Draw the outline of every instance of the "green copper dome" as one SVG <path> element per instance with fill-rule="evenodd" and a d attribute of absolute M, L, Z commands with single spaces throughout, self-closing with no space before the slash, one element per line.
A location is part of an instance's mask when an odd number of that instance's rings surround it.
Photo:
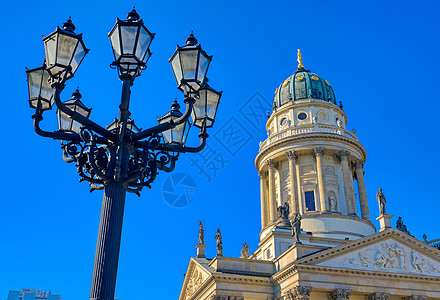
<path fill-rule="evenodd" d="M 312 73 L 308 70 L 306 70 L 302 64 L 301 53 L 298 49 L 298 69 L 279 86 L 275 92 L 273 104 L 273 109 L 274 111 L 283 106 L 299 100 L 312 99 L 318 99 L 330 102 L 336 105 L 336 98 L 333 89 L 328 82 L 316 74 Z"/>

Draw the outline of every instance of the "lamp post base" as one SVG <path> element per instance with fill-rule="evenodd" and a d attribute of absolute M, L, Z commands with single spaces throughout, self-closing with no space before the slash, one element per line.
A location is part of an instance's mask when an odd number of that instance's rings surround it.
<path fill-rule="evenodd" d="M 90 300 L 114 300 L 117 272 L 121 238 L 125 199 L 126 192 L 124 186 L 121 182 L 111 182 L 106 184 L 104 191 L 103 201 L 97 242 L 90 295 Z"/>

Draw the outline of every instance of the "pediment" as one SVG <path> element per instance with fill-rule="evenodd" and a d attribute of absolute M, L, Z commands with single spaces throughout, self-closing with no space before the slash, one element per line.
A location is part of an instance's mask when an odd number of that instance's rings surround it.
<path fill-rule="evenodd" d="M 189 265 L 184 281 L 179 299 L 180 300 L 185 300 L 190 299 L 192 295 L 196 292 L 211 275 L 209 271 L 201 264 L 193 258 L 192 258 Z"/>
<path fill-rule="evenodd" d="M 440 276 L 440 251 L 410 236 L 395 229 L 391 229 L 360 239 L 347 244 L 330 249 L 300 260 L 297 263 L 326 267 L 375 271 L 396 273 L 403 274 L 413 274 L 433 276 Z"/>

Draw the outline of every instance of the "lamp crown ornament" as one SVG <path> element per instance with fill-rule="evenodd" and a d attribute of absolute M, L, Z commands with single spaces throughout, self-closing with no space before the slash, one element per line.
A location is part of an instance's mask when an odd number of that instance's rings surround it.
<path fill-rule="evenodd" d="M 79 90 L 79 86 L 72 94 L 71 97 L 72 95 L 72 99 L 80 100 L 82 97 L 82 95 Z"/>
<path fill-rule="evenodd" d="M 133 11 L 130 11 L 127 15 L 127 20 L 130 21 L 138 21 L 140 19 L 140 15 L 137 12 L 134 6 L 132 10 Z"/>
<path fill-rule="evenodd" d="M 304 69 L 303 61 L 302 58 L 302 54 L 300 49 L 298 49 L 297 52 L 297 58 L 298 66 L 298 70 L 303 69 Z"/>
<path fill-rule="evenodd" d="M 175 99 L 171 106 L 172 110 L 172 111 L 176 111 L 180 109 L 181 107 L 177 101 L 177 99 Z"/>
<path fill-rule="evenodd" d="M 70 15 L 68 19 L 64 24 L 63 22 L 62 28 L 67 31 L 71 32 L 75 32 L 74 31 L 76 28 L 72 21 Z"/>
<path fill-rule="evenodd" d="M 191 46 L 195 46 L 198 42 L 198 41 L 195 37 L 192 31 L 188 38 L 186 38 L 185 43 L 186 41 L 186 45 Z"/>

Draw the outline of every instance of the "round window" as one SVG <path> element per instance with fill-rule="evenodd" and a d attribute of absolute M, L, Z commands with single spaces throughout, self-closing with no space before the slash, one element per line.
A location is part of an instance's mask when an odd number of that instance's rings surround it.
<path fill-rule="evenodd" d="M 303 112 L 302 112 L 298 114 L 298 118 L 299 120 L 303 120 L 307 119 L 307 114 Z"/>
<path fill-rule="evenodd" d="M 287 125 L 288 121 L 288 119 L 287 118 L 283 118 L 280 123 L 281 126 L 283 126 Z"/>

